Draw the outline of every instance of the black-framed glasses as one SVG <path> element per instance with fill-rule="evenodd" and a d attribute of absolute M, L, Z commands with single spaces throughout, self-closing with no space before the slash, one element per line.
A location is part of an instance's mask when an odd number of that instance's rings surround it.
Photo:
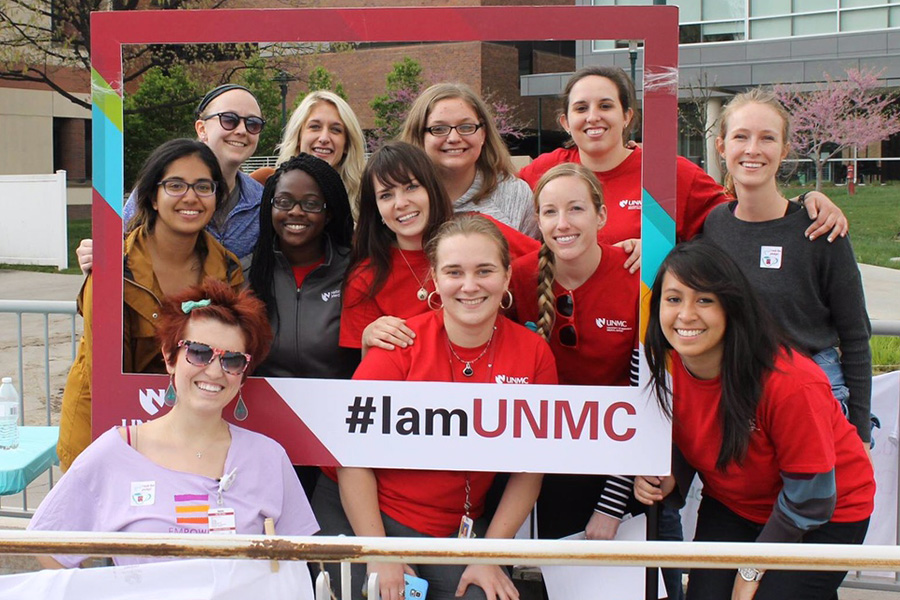
<path fill-rule="evenodd" d="M 576 347 L 578 343 L 578 333 L 573 321 L 574 309 L 574 297 L 570 291 L 556 297 L 556 312 L 558 317 L 562 317 L 570 321 L 570 323 L 562 326 L 558 329 L 559 342 L 564 346 L 571 347 Z"/>
<path fill-rule="evenodd" d="M 204 343 L 182 340 L 177 343 L 179 348 L 184 347 L 187 362 L 196 366 L 208 366 L 218 355 L 223 372 L 234 375 L 242 375 L 248 367 L 251 360 L 251 354 L 224 350 L 212 347 Z"/>
<path fill-rule="evenodd" d="M 447 137 L 453 129 L 461 136 L 469 136 L 475 133 L 485 125 L 481 123 L 463 123 L 457 126 L 441 125 L 437 125 L 425 128 L 425 131 L 436 137 Z"/>
<path fill-rule="evenodd" d="M 299 205 L 302 210 L 307 213 L 321 213 L 327 208 L 327 203 L 320 200 L 309 198 L 296 199 L 282 196 L 277 196 L 272 198 L 272 206 L 276 209 L 286 212 L 292 210 L 294 206 Z"/>
<path fill-rule="evenodd" d="M 251 134 L 259 134 L 264 127 L 266 122 L 263 118 L 255 116 L 241 116 L 234 112 L 229 111 L 212 114 L 200 119 L 204 121 L 218 117 L 219 123 L 224 130 L 229 131 L 236 129 L 240 122 L 244 121 L 246 131 Z"/>
<path fill-rule="evenodd" d="M 158 182 L 157 186 L 162 186 L 167 194 L 174 197 L 180 197 L 185 195 L 189 189 L 193 189 L 196 195 L 200 197 L 207 197 L 212 196 L 216 193 L 217 186 L 216 182 L 204 178 L 193 183 L 188 183 L 179 179 L 167 179 Z"/>

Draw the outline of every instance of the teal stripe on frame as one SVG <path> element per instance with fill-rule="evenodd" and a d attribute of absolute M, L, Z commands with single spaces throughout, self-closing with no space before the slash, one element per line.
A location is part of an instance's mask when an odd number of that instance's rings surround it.
<path fill-rule="evenodd" d="M 121 125 L 122 119 L 122 106 L 121 97 L 93 70 L 92 75 L 93 92 L 92 96 L 93 186 L 98 193 L 121 218 L 123 210 L 123 138 Z"/>
<path fill-rule="evenodd" d="M 646 190 L 643 190 L 642 209 L 642 235 L 641 278 L 648 288 L 652 286 L 653 281 L 660 265 L 674 245 L 675 237 L 675 225 L 672 219 Z"/>

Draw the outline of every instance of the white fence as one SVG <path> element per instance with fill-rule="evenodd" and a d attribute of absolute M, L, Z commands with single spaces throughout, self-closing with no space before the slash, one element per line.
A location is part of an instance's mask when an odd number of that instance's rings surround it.
<path fill-rule="evenodd" d="M 48 265 L 64 269 L 68 268 L 67 218 L 66 207 L 66 171 L 58 171 L 52 175 L 0 175 L 0 263 Z"/>

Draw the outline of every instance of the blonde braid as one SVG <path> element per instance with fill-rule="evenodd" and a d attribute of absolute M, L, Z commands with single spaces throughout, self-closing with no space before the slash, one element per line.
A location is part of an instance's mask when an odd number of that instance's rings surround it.
<path fill-rule="evenodd" d="M 545 340 L 549 341 L 556 315 L 555 310 L 555 295 L 552 288 L 554 279 L 554 255 L 547 245 L 543 242 L 538 255 L 538 277 L 537 298 L 538 310 L 537 331 Z"/>

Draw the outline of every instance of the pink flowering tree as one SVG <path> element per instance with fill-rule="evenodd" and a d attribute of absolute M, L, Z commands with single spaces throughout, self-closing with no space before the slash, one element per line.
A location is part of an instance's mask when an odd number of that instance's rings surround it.
<path fill-rule="evenodd" d="M 878 77 L 881 73 L 869 70 L 848 69 L 845 80 L 835 80 L 826 74 L 825 81 L 809 92 L 802 92 L 791 86 L 776 86 L 776 93 L 791 115 L 792 147 L 799 154 L 813 160 L 816 168 L 816 190 L 820 190 L 824 167 L 828 160 L 847 148 L 863 149 L 870 144 L 883 140 L 900 131 L 900 116 L 892 107 L 894 96 L 879 89 Z M 826 145 L 832 149 L 826 152 Z"/>
<path fill-rule="evenodd" d="M 420 64 L 414 60 L 407 57 L 401 61 L 394 64 L 391 72 L 386 77 L 386 93 L 373 99 L 370 105 L 375 114 L 375 123 L 376 127 L 368 136 L 367 145 L 370 152 L 375 150 L 386 141 L 396 138 L 399 134 L 408 113 L 415 99 L 425 86 L 425 82 Z"/>

